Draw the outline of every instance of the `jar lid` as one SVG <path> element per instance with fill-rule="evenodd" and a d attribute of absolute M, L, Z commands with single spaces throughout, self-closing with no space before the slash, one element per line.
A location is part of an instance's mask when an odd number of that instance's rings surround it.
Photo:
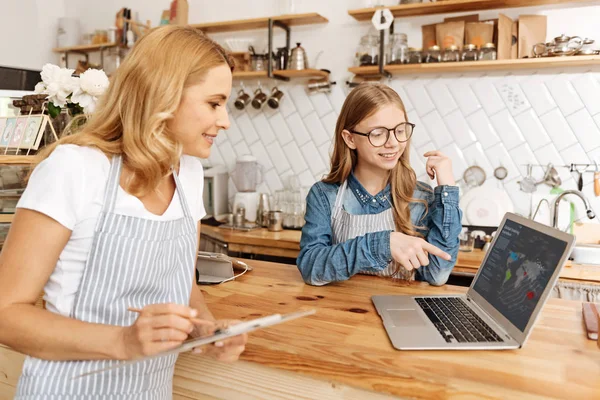
<path fill-rule="evenodd" d="M 435 45 L 428 48 L 430 49 L 427 50 L 432 51 L 440 51 L 440 46 Z"/>
<path fill-rule="evenodd" d="M 495 45 L 492 43 L 486 43 L 486 44 L 482 46 L 482 48 L 487 49 L 495 49 Z"/>
<path fill-rule="evenodd" d="M 458 50 L 458 46 L 454 45 L 452 45 L 448 47 L 444 50 L 449 51 L 456 51 Z"/>
<path fill-rule="evenodd" d="M 571 37 L 565 34 L 561 34 L 560 36 L 554 38 L 554 41 L 557 42 L 561 42 L 570 41 L 571 39 Z"/>
<path fill-rule="evenodd" d="M 477 46 L 473 44 L 467 44 L 466 46 L 465 44 L 465 49 L 470 50 L 476 50 L 477 48 Z"/>

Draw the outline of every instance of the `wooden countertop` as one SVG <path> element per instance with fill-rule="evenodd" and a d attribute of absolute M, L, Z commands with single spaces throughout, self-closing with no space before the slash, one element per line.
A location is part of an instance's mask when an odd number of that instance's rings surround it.
<path fill-rule="evenodd" d="M 286 313 L 305 308 L 317 308 L 316 315 L 252 333 L 242 362 L 215 371 L 216 363 L 208 363 L 190 355 L 183 355 L 178 362 L 175 381 L 176 393 L 189 394 L 200 391 L 225 398 L 237 398 L 243 393 L 250 397 L 283 398 L 365 398 L 376 393 L 406 397 L 431 398 L 519 398 L 548 397 L 592 399 L 600 397 L 600 351 L 595 342 L 586 339 L 579 302 L 551 299 L 544 309 L 529 340 L 523 349 L 511 351 L 427 351 L 401 352 L 393 349 L 370 299 L 373 294 L 424 294 L 465 292 L 464 288 L 448 286 L 437 288 L 421 283 L 408 284 L 371 276 L 356 276 L 347 281 L 320 287 L 305 285 L 296 269 L 287 265 L 253 261 L 247 261 L 256 268 L 238 280 L 219 286 L 202 286 L 210 307 L 217 317 L 247 319 L 275 313 Z"/>
<path fill-rule="evenodd" d="M 249 319 L 276 313 L 286 313 L 309 308 L 318 309 L 315 315 L 251 333 L 242 361 L 230 364 L 219 363 L 201 356 L 182 354 L 177 362 L 174 380 L 174 399 L 255 398 L 319 399 L 326 398 L 363 399 L 367 398 L 382 399 L 391 396 L 431 399 L 451 398 L 522 399 L 548 397 L 570 399 L 600 398 L 600 351 L 594 341 L 586 340 L 580 302 L 552 299 L 546 305 L 524 349 L 505 351 L 396 351 L 392 347 L 369 297 L 378 294 L 419 294 L 462 293 L 466 289 L 452 286 L 435 287 L 415 282 L 410 284 L 372 276 L 356 276 L 347 281 L 319 287 L 305 285 L 296 269 L 288 265 L 247 260 L 255 269 L 232 282 L 201 288 L 212 311 L 219 318 Z M 19 375 L 23 356 L 0 346 L 0 397 L 11 398 Z"/>
<path fill-rule="evenodd" d="M 300 249 L 299 245 L 301 232 L 294 230 L 286 230 L 279 232 L 271 232 L 266 229 L 261 229 L 247 232 L 202 225 L 202 234 L 217 240 L 228 243 L 230 251 L 296 258 Z M 588 283 L 600 283 L 600 265 L 589 265 L 573 264 L 568 260 L 560 275 L 560 281 L 571 282 L 584 281 Z M 472 252 L 459 252 L 457 262 L 452 274 L 459 275 L 475 276 L 486 254 L 479 249 Z"/>

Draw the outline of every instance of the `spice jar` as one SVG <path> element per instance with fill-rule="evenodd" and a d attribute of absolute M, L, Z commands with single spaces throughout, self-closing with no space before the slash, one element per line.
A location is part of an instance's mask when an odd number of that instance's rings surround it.
<path fill-rule="evenodd" d="M 496 60 L 497 58 L 497 53 L 495 45 L 492 43 L 488 43 L 484 45 L 483 45 L 479 53 L 479 60 Z"/>
<path fill-rule="evenodd" d="M 477 46 L 473 44 L 467 44 L 463 49 L 461 59 L 463 61 L 477 61 L 478 59 L 478 55 Z"/>
<path fill-rule="evenodd" d="M 447 48 L 446 48 L 442 57 L 442 62 L 456 62 L 460 61 L 460 53 L 458 47 L 455 45 L 453 45 Z"/>
<path fill-rule="evenodd" d="M 411 64 L 418 64 L 422 63 L 422 54 L 421 49 L 409 48 L 408 57 L 408 63 Z"/>
<path fill-rule="evenodd" d="M 92 44 L 100 44 L 107 43 L 108 41 L 108 32 L 105 30 L 96 30 L 94 35 L 92 39 Z"/>
<path fill-rule="evenodd" d="M 386 64 L 404 64 L 408 63 L 408 56 L 409 50 L 407 42 L 407 35 L 403 33 L 395 33 L 391 38 L 387 47 L 386 56 Z"/>
<path fill-rule="evenodd" d="M 427 51 L 425 55 L 425 63 L 437 63 L 441 62 L 441 56 L 440 47 L 436 45 L 435 46 L 431 46 Z"/>
<path fill-rule="evenodd" d="M 355 62 L 356 66 L 367 66 L 378 65 L 379 59 L 378 60 L 379 48 L 379 37 L 376 35 L 371 35 L 369 34 L 362 37 L 358 48 L 356 53 Z"/>

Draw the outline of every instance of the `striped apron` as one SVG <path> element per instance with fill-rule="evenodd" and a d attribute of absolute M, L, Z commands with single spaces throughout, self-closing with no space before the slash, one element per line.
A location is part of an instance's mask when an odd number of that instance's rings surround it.
<path fill-rule="evenodd" d="M 131 326 L 139 315 L 126 311 L 128 307 L 142 308 L 154 303 L 175 303 L 188 305 L 193 281 L 197 240 L 197 228 L 189 210 L 181 184 L 175 172 L 173 173 L 184 216 L 177 220 L 159 221 L 116 214 L 114 210 L 119 185 L 122 162 L 120 155 L 112 158 L 102 211 L 96 226 L 92 245 L 74 302 L 70 317 L 86 322 L 119 326 Z M 112 360 L 92 361 L 51 361 L 27 357 L 18 383 L 16 399 L 80 399 L 84 398 L 105 399 L 170 399 L 172 395 L 172 382 L 176 355 L 149 360 L 76 379 L 71 378 L 84 373 L 114 365 L 117 361 Z"/>
<path fill-rule="evenodd" d="M 331 222 L 333 234 L 333 240 L 334 244 L 338 244 L 365 234 L 375 232 L 390 230 L 395 231 L 395 226 L 392 207 L 386 210 L 377 214 L 351 215 L 343 209 L 343 199 L 347 186 L 347 181 L 344 181 L 337 193 L 335 203 L 332 212 Z M 377 272 L 373 272 L 365 270 L 359 272 L 363 274 L 376 275 L 391 277 L 398 279 L 409 280 L 414 280 L 414 270 L 409 271 L 393 260 L 385 269 Z M 395 269 L 399 271 L 394 274 Z"/>

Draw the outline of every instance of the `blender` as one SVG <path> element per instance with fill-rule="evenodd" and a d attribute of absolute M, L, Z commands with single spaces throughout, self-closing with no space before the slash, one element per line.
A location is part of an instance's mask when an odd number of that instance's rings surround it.
<path fill-rule="evenodd" d="M 231 178 L 238 192 L 234 195 L 233 212 L 235 215 L 242 207 L 245 211 L 245 217 L 246 221 L 254 223 L 257 219 L 257 210 L 259 203 L 260 194 L 256 190 L 257 186 L 263 182 L 263 167 L 258 162 L 255 156 L 245 155 L 237 159 L 235 168 L 231 173 Z"/>

